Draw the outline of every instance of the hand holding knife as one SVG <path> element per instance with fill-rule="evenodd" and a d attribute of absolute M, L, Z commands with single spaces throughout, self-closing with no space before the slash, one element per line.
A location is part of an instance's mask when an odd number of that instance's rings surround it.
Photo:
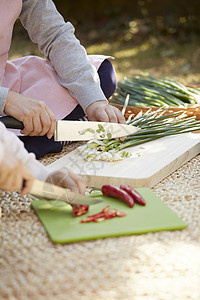
<path fill-rule="evenodd" d="M 106 137 L 103 131 L 99 130 L 100 124 L 104 129 L 105 131 L 110 133 L 113 138 L 118 138 L 126 136 L 135 133 L 140 129 L 136 127 L 124 124 L 116 123 L 105 122 L 83 121 L 76 121 L 58 120 L 56 123 L 56 129 L 54 135 L 54 141 L 85 141 L 93 139 L 105 139 Z M 4 124 L 7 128 L 18 129 L 23 129 L 24 127 L 23 123 L 10 116 L 4 116 L 0 118 L 0 119 Z"/>
<path fill-rule="evenodd" d="M 104 201 L 102 199 L 94 198 L 77 193 L 71 191 L 71 190 L 60 187 L 56 185 L 51 184 L 47 182 L 40 181 L 35 179 L 29 193 L 34 196 L 44 199 L 49 200 L 54 200 L 63 201 L 69 204 L 74 205 L 91 205 L 99 203 Z"/>

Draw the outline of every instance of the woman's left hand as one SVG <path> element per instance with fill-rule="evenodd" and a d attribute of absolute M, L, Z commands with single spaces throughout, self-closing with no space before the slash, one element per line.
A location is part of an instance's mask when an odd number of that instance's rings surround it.
<path fill-rule="evenodd" d="M 85 181 L 78 175 L 73 173 L 73 172 L 68 169 L 64 167 L 57 171 L 52 172 L 47 178 L 46 181 L 50 183 L 64 188 L 68 188 L 75 192 L 82 194 L 85 194 L 86 186 Z"/>
<path fill-rule="evenodd" d="M 97 101 L 89 105 L 86 109 L 86 113 L 89 121 L 109 122 L 116 123 L 120 123 L 124 124 L 127 122 L 119 109 L 107 103 L 109 102 L 103 100 L 101 101 Z"/>

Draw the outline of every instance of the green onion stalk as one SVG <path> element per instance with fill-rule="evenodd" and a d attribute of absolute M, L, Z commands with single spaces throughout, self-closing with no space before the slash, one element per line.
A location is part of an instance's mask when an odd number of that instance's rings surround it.
<path fill-rule="evenodd" d="M 141 144 L 157 139 L 168 136 L 176 135 L 190 132 L 200 130 L 200 121 L 196 120 L 195 117 L 187 117 L 184 111 L 180 111 L 169 114 L 164 114 L 167 109 L 161 108 L 156 111 L 152 112 L 147 112 L 143 115 L 137 115 L 132 119 L 127 121 L 127 125 L 134 126 L 141 128 L 133 134 L 127 136 L 124 141 L 120 140 L 112 139 L 105 139 L 102 141 L 94 141 L 89 143 L 89 147 L 93 149 L 100 150 L 103 152 L 107 152 L 112 149 L 115 152 L 121 151 L 123 149 Z"/>
<path fill-rule="evenodd" d="M 125 78 L 122 82 L 118 82 L 116 92 L 112 98 L 111 102 L 116 104 L 123 105 L 125 100 L 126 96 L 129 95 L 129 106 L 144 107 L 154 106 L 157 107 L 191 107 L 196 105 L 200 105 L 200 89 L 196 88 L 187 87 L 175 80 L 166 78 L 160 78 L 158 79 L 149 75 L 144 74 L 140 76 L 136 76 Z"/>

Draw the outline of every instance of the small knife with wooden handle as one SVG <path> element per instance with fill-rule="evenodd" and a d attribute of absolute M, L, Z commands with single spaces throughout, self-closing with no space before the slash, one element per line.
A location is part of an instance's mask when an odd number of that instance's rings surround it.
<path fill-rule="evenodd" d="M 71 190 L 60 187 L 46 182 L 40 181 L 35 179 L 31 188 L 30 193 L 29 191 L 30 194 L 39 198 L 50 200 L 54 200 L 63 201 L 69 204 L 73 205 L 91 205 L 96 204 L 101 202 L 105 202 L 102 199 L 98 198 L 94 198 L 77 193 L 71 191 Z"/>

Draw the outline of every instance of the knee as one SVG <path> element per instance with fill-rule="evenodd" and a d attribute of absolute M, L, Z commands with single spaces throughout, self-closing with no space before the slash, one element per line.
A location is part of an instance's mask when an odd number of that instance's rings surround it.
<path fill-rule="evenodd" d="M 112 64 L 108 59 L 104 60 L 98 70 L 98 72 L 100 80 L 101 87 L 107 99 L 111 97 L 115 90 L 117 85 L 117 79 L 116 72 Z"/>

